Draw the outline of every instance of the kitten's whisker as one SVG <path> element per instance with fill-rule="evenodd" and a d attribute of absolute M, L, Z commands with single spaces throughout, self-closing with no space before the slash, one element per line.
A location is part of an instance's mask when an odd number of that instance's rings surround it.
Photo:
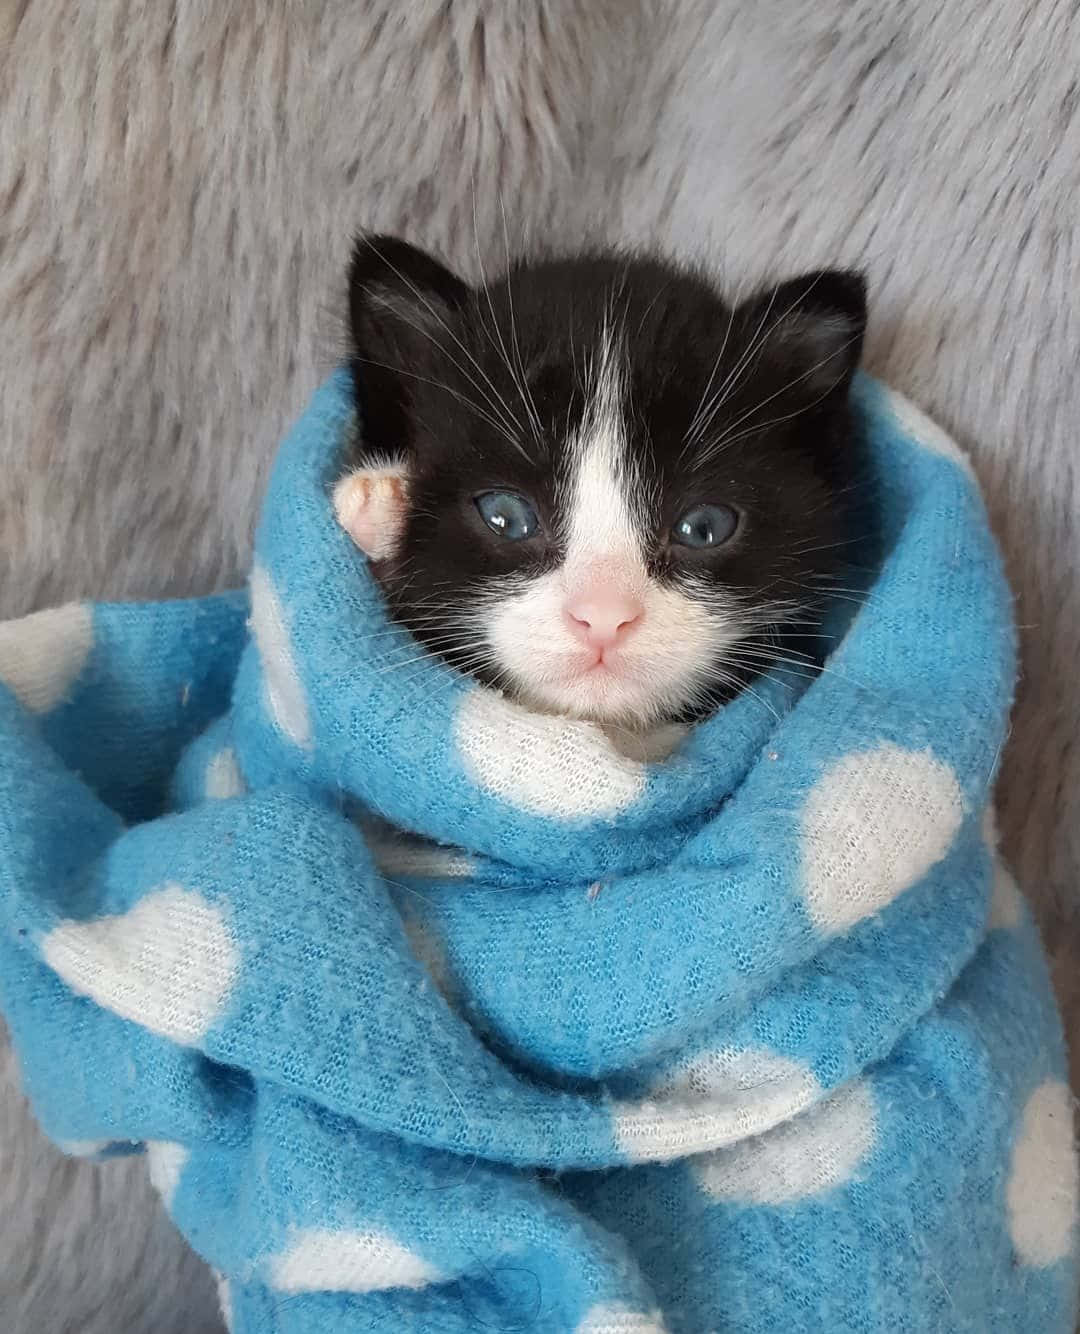
<path fill-rule="evenodd" d="M 763 331 L 779 291 L 779 283 L 774 287 L 767 306 L 751 339 L 724 382 L 716 391 L 702 415 L 692 436 L 692 442 L 696 443 L 701 437 L 716 414 L 731 395 L 738 383 L 744 368 L 749 362 L 759 344 L 763 346 L 765 342 L 778 325 L 773 326 L 769 333 L 763 336 Z"/>
<path fill-rule="evenodd" d="M 501 395 L 491 386 L 499 401 L 497 403 L 492 396 L 446 347 L 429 329 L 409 318 L 404 313 L 398 312 L 398 318 L 422 337 L 427 339 L 468 382 L 474 390 L 483 395 L 489 405 L 489 411 L 500 421 L 508 439 L 515 440 L 514 431 L 521 432 L 520 424 L 514 419 Z"/>
<path fill-rule="evenodd" d="M 406 370 L 398 366 L 376 360 L 369 357 L 357 355 L 354 359 L 360 363 L 385 369 L 399 375 L 425 383 L 446 392 L 501 434 L 511 443 L 520 448 L 520 444 L 512 433 L 498 420 L 473 400 L 442 381 L 438 381 Z"/>
<path fill-rule="evenodd" d="M 750 358 L 756 356 L 755 364 L 774 333 L 788 317 L 810 294 L 821 277 L 820 272 L 811 281 L 800 295 L 776 319 L 768 330 L 758 338 L 756 333 L 734 374 L 750 364 Z M 714 418 L 716 414 L 731 397 L 738 385 L 741 374 L 729 386 L 727 381 L 718 393 L 715 402 L 710 410 L 706 421 L 697 435 L 699 439 L 704 434 L 704 430 Z M 774 288 L 768 307 L 762 320 L 762 325 L 773 305 L 778 288 Z"/>
<path fill-rule="evenodd" d="M 687 430 L 685 444 L 679 459 L 684 458 L 687 451 L 697 437 L 699 424 L 702 420 L 702 416 L 706 401 L 711 391 L 712 385 L 726 350 L 732 329 L 736 311 L 736 303 L 732 301 L 730 309 L 729 318 L 722 344 L 713 365 L 693 418 Z"/>
<path fill-rule="evenodd" d="M 799 557 L 829 550 L 833 550 L 847 546 L 856 545 L 866 540 L 865 538 L 860 536 L 816 545 L 799 545 L 792 548 L 790 553 L 794 556 Z M 848 568 L 856 568 L 849 565 Z"/>
<path fill-rule="evenodd" d="M 434 636 L 429 643 L 419 639 L 412 647 L 422 649 L 404 661 L 396 660 L 385 667 L 382 674 L 392 670 L 396 671 L 423 661 L 431 661 L 440 656 L 451 653 L 468 653 L 487 648 L 486 640 L 464 641 L 458 636 L 447 635 L 440 640 Z"/>
<path fill-rule="evenodd" d="M 511 268 L 506 217 L 504 202 L 500 190 L 499 201 L 502 224 L 507 277 L 506 290 L 511 326 L 511 341 L 518 370 L 518 390 L 531 421 L 538 444 L 544 436 L 536 404 L 528 385 L 520 350 L 513 302 L 511 280 Z M 507 361 L 507 365 L 513 376 L 513 369 Z"/>
<path fill-rule="evenodd" d="M 482 313 L 478 308 L 477 314 L 481 327 L 494 351 L 501 357 L 509 372 L 513 383 L 528 414 L 530 407 L 530 402 L 522 391 L 522 386 L 514 370 L 496 314 L 480 251 L 476 217 L 476 201 L 474 188 L 473 205 L 474 237 L 482 290 L 486 299 L 491 318 L 491 325 L 498 337 L 498 346 L 492 337 Z M 504 212 L 503 216 L 504 242 L 506 249 L 506 288 L 511 318 L 513 323 L 513 307 L 510 286 L 511 279 L 509 253 L 506 245 Z M 538 440 L 540 435 L 538 418 L 534 411 L 530 418 Z"/>
<path fill-rule="evenodd" d="M 871 605 L 877 601 L 876 595 L 866 590 L 854 589 L 832 586 L 816 590 L 809 585 L 793 580 L 785 580 L 792 586 L 802 588 L 815 595 L 819 601 L 826 602 L 834 598 L 851 602 L 858 606 Z"/>
<path fill-rule="evenodd" d="M 478 361 L 451 328 L 436 308 L 408 277 L 389 260 L 369 238 L 365 238 L 367 243 L 381 261 L 389 267 L 423 305 L 469 360 L 492 392 L 487 393 L 458 362 L 458 368 L 488 400 L 494 410 L 499 405 L 506 414 L 510 425 L 520 430 L 520 425 L 497 389 Z M 416 325 L 412 326 L 425 335 L 452 360 L 451 354 L 426 330 Z"/>
<path fill-rule="evenodd" d="M 568 326 L 571 368 L 571 377 L 573 386 L 577 387 L 581 393 L 585 395 L 585 384 L 579 369 L 575 343 L 573 316 L 574 310 L 572 297 L 568 304 Z"/>
<path fill-rule="evenodd" d="M 707 461 L 722 449 L 739 440 L 800 416 L 819 404 L 834 391 L 836 385 L 831 385 L 814 400 L 792 412 L 759 424 L 739 434 L 732 434 L 739 425 L 753 416 L 768 404 L 811 376 L 855 342 L 862 335 L 854 335 L 839 347 L 798 376 L 790 381 L 730 423 L 723 434 L 717 438 L 701 456 L 701 462 Z"/>
<path fill-rule="evenodd" d="M 852 685 L 861 690 L 874 694 L 879 698 L 883 697 L 879 692 L 875 692 L 864 682 L 841 672 L 826 663 L 817 664 L 816 672 L 819 674 L 832 676 L 846 684 Z M 783 658 L 776 661 L 784 662 Z M 799 667 L 806 664 L 799 663 Z"/>
<path fill-rule="evenodd" d="M 646 320 L 648 316 L 654 308 L 662 295 L 670 288 L 670 281 L 665 281 L 658 289 L 655 295 L 646 308 L 640 320 L 635 334 L 635 338 L 640 336 Z"/>
<path fill-rule="evenodd" d="M 414 322 L 406 320 L 414 330 L 427 337 L 470 381 L 487 398 L 493 409 L 497 408 L 496 399 L 506 413 L 509 424 L 520 429 L 520 425 L 480 364 L 458 336 L 454 332 L 436 308 L 416 285 L 382 253 L 370 238 L 364 238 L 367 245 L 374 251 L 378 258 L 390 268 L 428 311 L 469 360 L 495 396 L 494 400 L 481 385 L 477 383 L 466 369 L 428 330 Z"/>
<path fill-rule="evenodd" d="M 776 330 L 801 303 L 806 300 L 822 276 L 819 272 L 810 282 L 802 293 L 780 314 L 766 333 L 758 336 L 771 310 L 780 286 L 774 287 L 769 303 L 756 332 L 735 370 L 718 392 L 714 406 L 710 410 L 706 420 L 698 434 L 699 439 L 705 428 L 732 395 L 739 382 L 739 377 L 743 367 L 749 365 L 750 358 L 763 349 Z"/>
<path fill-rule="evenodd" d="M 744 652 L 746 653 L 729 653 L 725 660 L 735 666 L 753 669 L 756 673 L 776 666 L 809 679 L 814 679 L 819 672 L 816 664 L 788 658 L 781 654 Z"/>
<path fill-rule="evenodd" d="M 749 683 L 743 683 L 740 687 L 737 681 L 733 683 L 737 689 L 744 690 L 768 711 L 778 723 L 781 721 L 781 716 L 777 709 L 767 700 L 756 692 Z"/>

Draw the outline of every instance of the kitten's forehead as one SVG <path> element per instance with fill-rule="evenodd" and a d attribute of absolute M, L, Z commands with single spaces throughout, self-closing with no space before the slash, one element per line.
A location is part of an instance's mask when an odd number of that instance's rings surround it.
<path fill-rule="evenodd" d="M 564 452 L 561 482 L 562 516 L 568 563 L 576 563 L 602 559 L 623 563 L 639 562 L 644 538 L 640 497 L 640 474 L 630 448 L 627 406 L 628 380 L 624 337 L 610 322 L 601 329 L 592 359 L 581 416 Z"/>
<path fill-rule="evenodd" d="M 731 311 L 712 290 L 690 277 L 645 264 L 634 267 L 599 261 L 594 265 L 545 265 L 510 277 L 487 306 L 486 293 L 478 293 L 474 335 L 478 353 L 520 426 L 521 445 L 555 473 L 562 472 L 567 450 L 580 455 L 580 440 L 608 435 L 608 470 L 639 484 L 671 451 L 677 452 L 690 427 L 717 350 L 731 324 Z M 534 430 L 536 413 L 543 430 Z"/>

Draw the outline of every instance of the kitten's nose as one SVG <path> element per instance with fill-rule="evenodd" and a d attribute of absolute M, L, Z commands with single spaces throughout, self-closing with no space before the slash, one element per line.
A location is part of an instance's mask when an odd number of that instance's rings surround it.
<path fill-rule="evenodd" d="M 622 639 L 641 619 L 644 609 L 640 601 L 632 595 L 618 590 L 595 589 L 567 600 L 564 608 L 567 620 L 574 633 L 592 647 L 603 649 L 613 645 Z"/>

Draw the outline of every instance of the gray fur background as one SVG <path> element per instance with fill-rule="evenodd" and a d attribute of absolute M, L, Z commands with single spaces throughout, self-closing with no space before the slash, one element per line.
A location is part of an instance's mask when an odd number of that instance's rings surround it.
<path fill-rule="evenodd" d="M 325 0 L 289 5 L 253 0 L 0 0 L 0 614 L 11 616 L 73 596 L 148 596 L 207 590 L 242 578 L 259 494 L 275 442 L 339 352 L 342 270 L 352 228 L 388 228 L 439 250 L 470 274 L 529 243 L 573 246 L 589 236 L 657 244 L 718 266 L 734 285 L 833 261 L 866 265 L 873 289 L 869 366 L 916 399 L 973 451 L 1018 595 L 1025 673 L 1001 790 L 1007 847 L 1040 914 L 1072 1028 L 1080 1033 L 1080 441 L 1080 83 L 1080 14 L 1071 0 L 745 0 Z M 210 1282 L 153 1202 L 138 1161 L 93 1168 L 60 1159 L 32 1127 L 7 1051 L 0 1058 L 0 1329 L 18 1334 L 166 1334 L 217 1329 Z"/>

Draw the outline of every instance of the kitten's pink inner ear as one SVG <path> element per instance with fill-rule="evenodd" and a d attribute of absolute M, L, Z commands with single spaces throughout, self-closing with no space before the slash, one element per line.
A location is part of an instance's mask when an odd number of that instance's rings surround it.
<path fill-rule="evenodd" d="M 385 560 L 397 550 L 406 518 L 408 495 L 408 479 L 404 467 L 393 465 L 388 467 L 369 467 L 355 470 L 338 483 L 333 494 L 333 504 L 338 521 L 360 549 L 373 561 Z"/>

